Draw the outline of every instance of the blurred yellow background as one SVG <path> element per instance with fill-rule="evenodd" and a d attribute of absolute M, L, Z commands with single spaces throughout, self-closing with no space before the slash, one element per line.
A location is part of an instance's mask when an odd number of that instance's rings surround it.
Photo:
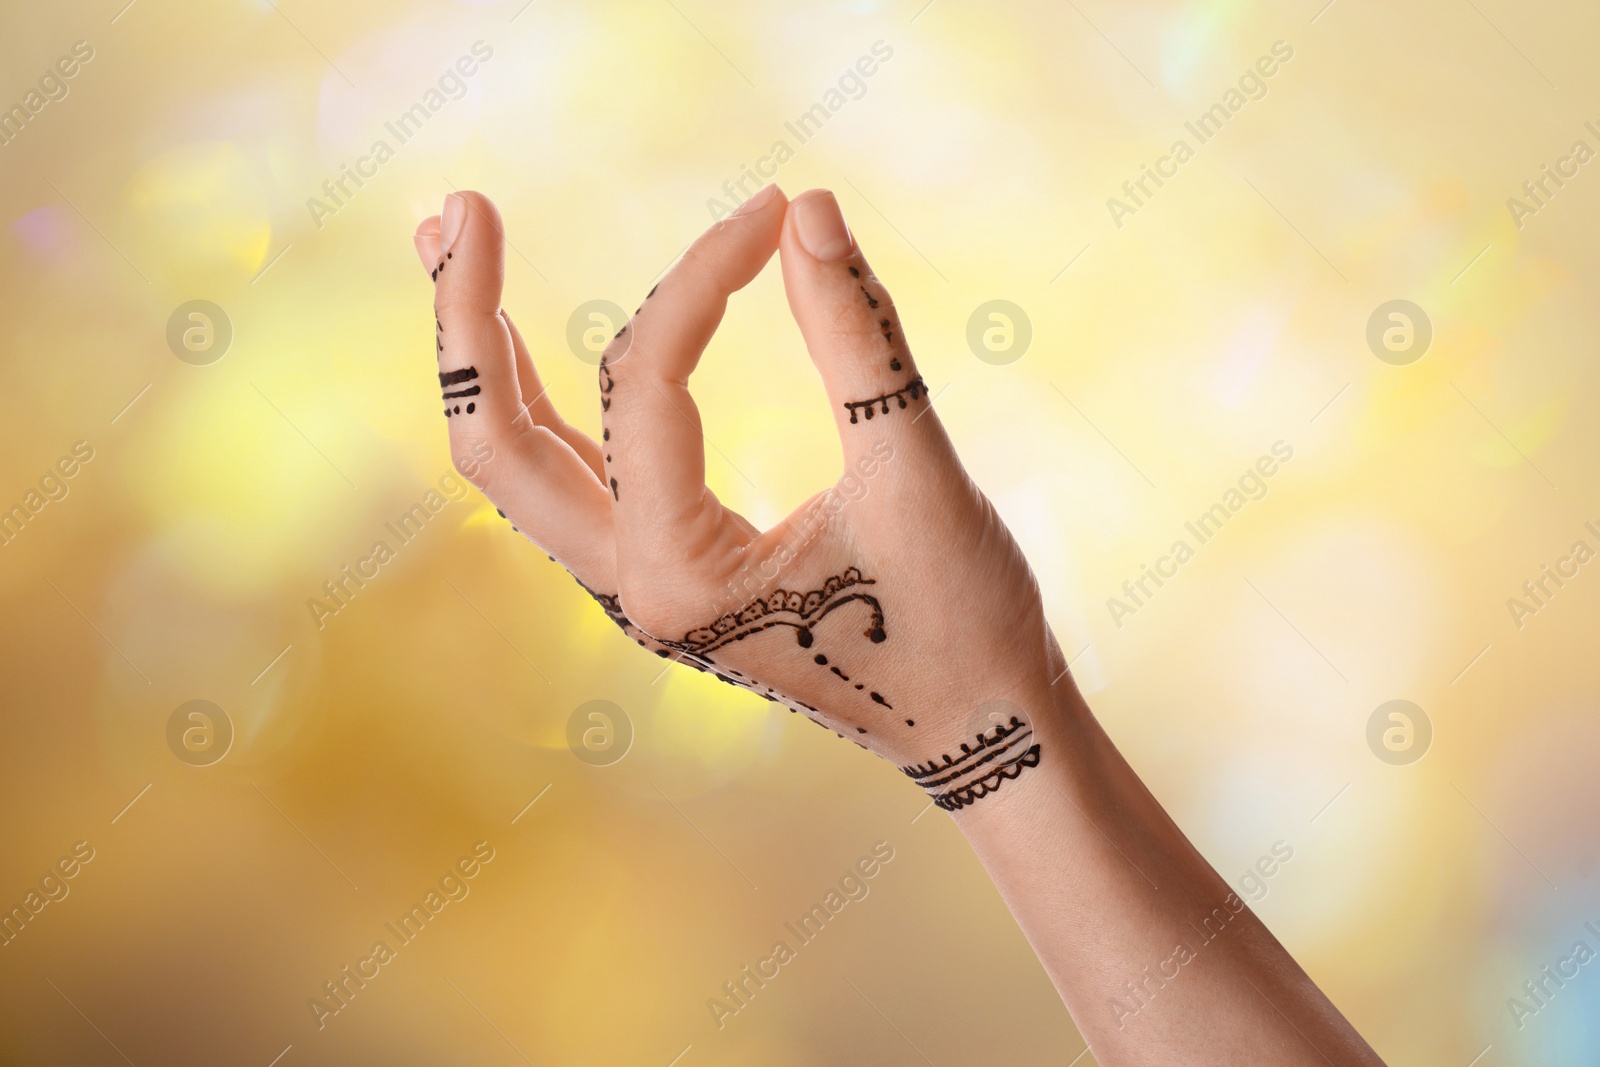
<path fill-rule="evenodd" d="M 0 431 L 1 752 L 0 1061 L 23 1064 L 1065 1064 L 1084 1044 L 963 839 L 893 768 L 756 698 L 636 653 L 577 586 L 452 477 L 434 381 L 431 291 L 409 237 L 452 188 L 482 189 L 500 203 L 512 245 L 505 298 L 568 419 L 598 429 L 587 303 L 633 307 L 693 236 L 773 173 L 788 192 L 830 186 L 896 300 L 943 420 L 1031 558 L 1077 678 L 1110 732 L 1174 816 L 1391 1064 L 1578 1065 L 1600 1056 L 1600 967 L 1567 963 L 1578 941 L 1600 951 L 1597 620 L 1600 531 L 1595 229 L 1600 222 L 1600 9 L 1491 0 L 972 4 L 953 0 L 635 4 L 103 0 L 10 8 L 0 20 L 0 162 L 8 413 Z M 839 473 L 830 420 L 772 269 L 738 298 L 698 377 L 712 489 L 759 524 L 769 524 Z M 894 858 L 736 1013 L 726 990 L 876 846 Z M 1227 520 L 1203 542 L 1185 527 L 1220 502 Z M 1293 458 L 1240 482 L 1278 442 Z M 395 933 L 416 904 L 428 921 L 410 940 Z M 1249 872 L 1290 849 L 1269 879 Z"/>

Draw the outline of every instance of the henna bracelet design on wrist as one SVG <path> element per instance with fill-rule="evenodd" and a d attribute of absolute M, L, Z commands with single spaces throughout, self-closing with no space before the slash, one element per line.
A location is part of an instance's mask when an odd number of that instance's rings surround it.
<path fill-rule="evenodd" d="M 999 790 L 1002 783 L 1019 777 L 1023 770 L 1039 765 L 1041 746 L 1037 743 L 1029 743 L 1033 737 L 1032 726 L 1013 716 L 1008 724 L 997 724 L 991 732 L 977 734 L 975 743 L 962 742 L 960 756 L 946 755 L 925 765 L 913 765 L 900 768 L 931 796 L 937 806 L 946 811 L 957 810 Z"/>

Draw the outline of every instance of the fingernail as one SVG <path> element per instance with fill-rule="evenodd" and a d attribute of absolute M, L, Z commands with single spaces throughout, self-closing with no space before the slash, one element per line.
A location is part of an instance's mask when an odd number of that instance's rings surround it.
<path fill-rule="evenodd" d="M 804 196 L 792 203 L 791 207 L 796 213 L 796 229 L 801 245 L 815 258 L 822 261 L 835 261 L 846 256 L 853 249 L 853 240 L 834 196 L 830 191 L 822 190 Z"/>
<path fill-rule="evenodd" d="M 452 193 L 445 198 L 440 221 L 440 255 L 448 252 L 459 235 L 465 223 L 467 211 L 467 204 L 462 194 Z"/>
<path fill-rule="evenodd" d="M 777 185 L 769 184 L 761 189 L 732 212 L 730 217 L 748 214 L 759 210 L 772 201 L 777 191 Z"/>

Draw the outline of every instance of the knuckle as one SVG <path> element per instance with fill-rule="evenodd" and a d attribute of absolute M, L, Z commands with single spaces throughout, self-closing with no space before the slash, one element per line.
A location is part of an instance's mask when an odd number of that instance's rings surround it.
<path fill-rule="evenodd" d="M 454 434 L 451 439 L 452 462 L 457 472 L 470 483 L 481 491 L 487 491 L 490 480 L 490 470 L 496 454 L 493 444 L 483 436 Z"/>

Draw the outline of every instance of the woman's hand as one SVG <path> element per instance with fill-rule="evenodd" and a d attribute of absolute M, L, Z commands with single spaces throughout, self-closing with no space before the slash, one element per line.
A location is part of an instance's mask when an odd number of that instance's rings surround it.
<path fill-rule="evenodd" d="M 699 239 L 608 346 L 598 373 L 603 431 L 598 444 L 565 425 L 544 393 L 529 353 L 500 307 L 504 241 L 495 207 L 478 194 L 454 194 L 416 236 L 418 251 L 434 279 L 440 380 L 456 466 L 519 528 L 568 568 L 639 645 L 780 702 L 895 762 L 955 816 L 1103 1065 L 1189 1063 L 1382 1064 L 1372 1051 L 1172 822 L 1095 721 L 1067 675 L 1028 566 L 989 503 L 966 476 L 934 412 L 889 294 L 867 265 L 828 192 L 811 192 L 790 203 L 771 187 Z M 700 421 L 687 384 L 733 293 L 751 281 L 777 249 L 790 305 L 827 390 L 846 459 L 840 481 L 763 534 L 706 489 Z"/>
<path fill-rule="evenodd" d="M 440 383 L 455 464 L 511 522 L 572 573 L 639 645 L 782 703 L 898 764 L 947 809 L 964 808 L 1039 763 L 1043 752 L 1024 708 L 1063 671 L 1030 569 L 991 505 L 966 475 L 934 411 L 891 297 L 858 248 L 831 193 L 813 190 L 791 202 L 773 185 L 704 233 L 604 350 L 598 373 L 603 435 L 597 443 L 565 424 L 540 385 L 533 359 L 501 306 L 504 237 L 496 207 L 479 193 L 454 193 L 416 235 L 417 249 L 434 280 Z M 723 315 L 727 300 L 760 272 L 777 250 L 789 304 L 825 386 L 844 452 L 842 477 L 769 531 L 759 531 L 707 489 L 700 417 L 687 384 Z"/>

